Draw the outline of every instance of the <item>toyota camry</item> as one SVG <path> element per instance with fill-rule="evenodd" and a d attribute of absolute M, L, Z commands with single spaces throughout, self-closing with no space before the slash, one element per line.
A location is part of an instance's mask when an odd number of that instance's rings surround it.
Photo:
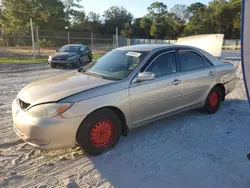
<path fill-rule="evenodd" d="M 92 155 L 98 155 L 110 149 L 116 145 L 121 135 L 125 135 L 134 128 L 173 114 L 193 109 L 200 109 L 209 114 L 213 114 L 218 110 L 226 95 L 235 88 L 236 80 L 235 68 L 233 64 L 224 62 L 214 55 L 200 48 L 180 44 L 166 45 L 136 45 L 117 48 L 109 52 L 98 60 L 76 71 L 72 71 L 31 83 L 22 89 L 14 100 L 12 106 L 12 113 L 15 132 L 19 137 L 32 146 L 43 149 L 54 149 L 79 146 L 88 153 Z"/>

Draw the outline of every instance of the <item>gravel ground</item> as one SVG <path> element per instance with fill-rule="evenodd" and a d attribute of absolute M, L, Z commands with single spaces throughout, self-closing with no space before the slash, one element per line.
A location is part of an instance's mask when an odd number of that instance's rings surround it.
<path fill-rule="evenodd" d="M 198 188 L 241 187 L 250 188 L 249 168 L 250 162 L 247 158 L 250 148 L 249 136 L 250 128 L 250 113 L 244 88 L 242 73 L 240 62 L 233 62 L 237 68 L 237 75 L 238 79 L 236 89 L 228 95 L 220 110 L 214 115 L 201 114 L 197 111 L 186 112 L 136 129 L 130 132 L 127 138 L 122 137 L 116 147 L 103 155 L 95 157 L 89 156 L 82 152 L 79 148 L 51 151 L 40 151 L 27 145 L 16 136 L 12 128 L 11 109 L 11 103 L 20 89 L 30 82 L 67 71 L 51 69 L 46 64 L 18 65 L 0 65 L 0 187 L 38 187 L 42 188 L 49 187 L 120 187 L 183 187 Z"/>

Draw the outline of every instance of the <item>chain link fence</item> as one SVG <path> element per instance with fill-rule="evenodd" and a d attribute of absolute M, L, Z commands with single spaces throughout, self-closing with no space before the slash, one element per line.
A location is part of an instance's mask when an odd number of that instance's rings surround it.
<path fill-rule="evenodd" d="M 56 50 L 64 45 L 69 44 L 83 44 L 88 46 L 92 50 L 94 54 L 103 54 L 115 48 L 116 46 L 115 40 L 115 36 L 111 34 L 92 33 L 88 33 L 78 30 L 59 30 L 55 31 L 49 30 L 40 30 L 36 29 L 34 32 L 35 48 L 35 56 L 45 57 L 52 54 Z M 12 56 L 19 57 L 30 57 L 34 56 L 32 42 L 32 38 L 31 34 L 23 35 L 13 35 L 1 33 L 0 38 L 0 57 L 8 57 Z"/>
<path fill-rule="evenodd" d="M 42 30 L 34 29 L 35 53 L 35 57 L 46 57 L 52 54 L 58 49 L 64 45 L 69 44 L 83 44 L 88 46 L 92 50 L 94 54 L 104 54 L 109 51 L 117 47 L 140 44 L 171 44 L 175 42 L 175 40 L 169 40 L 147 39 L 130 39 L 123 37 L 110 34 L 93 33 L 89 33 L 79 30 L 68 29 L 58 30 Z M 0 38 L 0 57 L 33 57 L 34 55 L 32 43 L 32 37 L 30 33 L 25 35 L 13 35 L 1 33 Z M 236 49 L 240 48 L 240 40 L 235 39 L 229 40 L 225 39 L 223 45 L 223 49 Z"/>

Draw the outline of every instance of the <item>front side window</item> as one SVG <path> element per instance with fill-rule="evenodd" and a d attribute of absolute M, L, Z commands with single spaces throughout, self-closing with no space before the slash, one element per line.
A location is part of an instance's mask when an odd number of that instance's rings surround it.
<path fill-rule="evenodd" d="M 205 67 L 204 66 L 203 60 L 202 55 L 201 57 L 198 53 L 191 51 L 179 51 L 180 68 L 182 72 L 183 71 L 193 70 L 197 69 Z"/>
<path fill-rule="evenodd" d="M 176 72 L 176 62 L 175 53 L 173 52 L 169 53 L 165 53 L 157 57 L 147 69 L 146 71 L 149 72 L 153 72 L 155 75 L 157 77 L 171 74 Z"/>
<path fill-rule="evenodd" d="M 121 80 L 127 77 L 143 60 L 146 56 L 147 56 L 148 52 L 142 51 L 136 51 L 118 50 L 114 50 L 110 52 L 109 52 L 103 56 L 98 60 L 89 64 L 82 70 L 85 74 L 89 74 L 99 76 L 107 79 L 116 80 Z"/>

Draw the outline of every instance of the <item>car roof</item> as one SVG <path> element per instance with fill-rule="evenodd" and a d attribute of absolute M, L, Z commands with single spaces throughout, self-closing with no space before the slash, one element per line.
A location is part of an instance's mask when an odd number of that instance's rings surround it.
<path fill-rule="evenodd" d="M 139 45 L 133 45 L 127 46 L 116 48 L 116 50 L 127 50 L 142 51 L 151 51 L 157 49 L 164 48 L 164 47 L 168 48 L 166 47 L 171 47 L 175 45 L 172 44 L 143 44 Z"/>
<path fill-rule="evenodd" d="M 64 45 L 67 46 L 86 46 L 82 44 L 66 44 L 68 45 Z"/>
<path fill-rule="evenodd" d="M 140 45 L 135 45 L 120 47 L 115 49 L 115 50 L 119 50 L 136 51 L 141 51 L 150 52 L 156 50 L 167 49 L 173 47 L 180 47 L 192 50 L 194 50 L 202 54 L 208 59 L 215 65 L 219 65 L 223 62 L 216 57 L 215 57 L 209 53 L 202 49 L 187 45 L 169 44 L 144 44 Z"/>

